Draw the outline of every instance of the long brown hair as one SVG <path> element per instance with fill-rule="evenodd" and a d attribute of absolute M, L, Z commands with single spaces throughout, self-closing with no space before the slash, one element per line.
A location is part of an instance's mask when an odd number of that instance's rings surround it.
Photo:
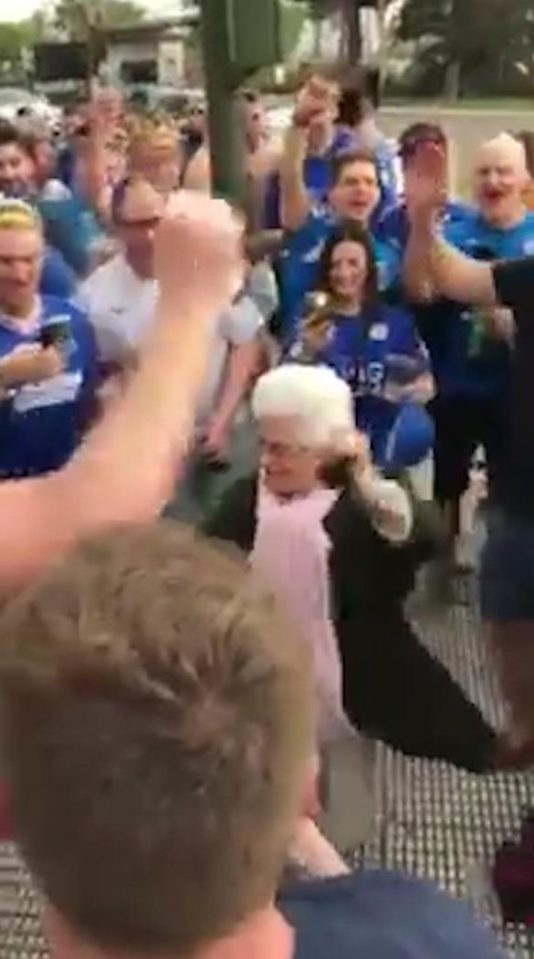
<path fill-rule="evenodd" d="M 352 242 L 362 247 L 366 253 L 367 273 L 364 285 L 361 306 L 365 324 L 370 324 L 377 308 L 379 297 L 378 270 L 372 237 L 364 226 L 356 222 L 347 221 L 339 225 L 329 238 L 324 248 L 319 265 L 317 286 L 310 298 L 312 302 L 301 326 L 301 341 L 303 357 L 312 362 L 326 342 L 334 321 L 333 316 L 335 309 L 335 294 L 331 284 L 332 257 L 337 246 L 344 242 Z"/>

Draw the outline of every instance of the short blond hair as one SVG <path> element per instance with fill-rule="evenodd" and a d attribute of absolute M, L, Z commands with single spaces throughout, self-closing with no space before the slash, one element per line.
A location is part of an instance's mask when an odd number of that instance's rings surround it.
<path fill-rule="evenodd" d="M 0 229 L 17 230 L 34 230 L 42 235 L 43 231 L 43 225 L 40 215 L 37 210 L 23 200 L 8 198 L 0 194 Z"/>
<path fill-rule="evenodd" d="M 151 528 L 111 534 L 84 547 L 9 605 L 3 614 L 0 683 L 8 787 L 17 835 L 34 875 L 59 913 L 87 942 L 105 951 L 184 955 L 233 931 L 242 920 L 272 900 L 294 824 L 313 736 L 312 693 L 309 665 L 302 642 L 294 638 L 270 597 L 258 590 L 243 562 L 172 524 L 161 523 Z"/>

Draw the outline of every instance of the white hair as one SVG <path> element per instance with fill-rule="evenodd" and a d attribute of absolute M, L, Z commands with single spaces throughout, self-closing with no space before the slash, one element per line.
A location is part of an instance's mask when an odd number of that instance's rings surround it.
<path fill-rule="evenodd" d="M 268 372 L 258 380 L 252 398 L 252 408 L 255 419 L 260 420 L 269 417 L 290 419 L 294 421 L 299 443 L 317 450 L 326 449 L 344 451 L 348 440 L 355 431 L 352 394 L 347 384 L 332 370 L 325 366 L 307 366 L 293 363 L 283 365 Z"/>
<path fill-rule="evenodd" d="M 526 152 L 523 143 L 511 134 L 503 131 L 491 139 L 481 144 L 477 153 L 476 165 L 477 167 L 486 160 L 488 154 L 493 157 L 503 157 L 508 161 L 512 162 L 516 170 L 522 175 L 527 176 Z"/>

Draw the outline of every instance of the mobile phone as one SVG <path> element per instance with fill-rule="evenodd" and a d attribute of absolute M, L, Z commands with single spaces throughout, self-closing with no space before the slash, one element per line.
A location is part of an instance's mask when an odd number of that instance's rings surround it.
<path fill-rule="evenodd" d="M 70 325 L 68 321 L 64 320 L 59 320 L 56 322 L 51 322 L 42 327 L 40 338 L 41 345 L 45 348 L 56 346 L 61 347 L 70 339 Z"/>

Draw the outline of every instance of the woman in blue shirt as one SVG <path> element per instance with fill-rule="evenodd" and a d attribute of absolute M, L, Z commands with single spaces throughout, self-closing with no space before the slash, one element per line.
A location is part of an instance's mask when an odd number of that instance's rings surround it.
<path fill-rule="evenodd" d="M 353 392 L 358 426 L 369 437 L 375 462 L 388 472 L 396 472 L 416 465 L 424 460 L 432 449 L 434 438 L 432 422 L 424 407 L 433 395 L 433 380 L 426 351 L 418 336 L 410 312 L 402 306 L 393 306 L 381 301 L 378 290 L 378 273 L 372 238 L 360 224 L 348 222 L 339 227 L 326 243 L 320 266 L 319 281 L 312 308 L 304 320 L 297 341 L 290 350 L 291 358 L 330 366 L 350 385 Z"/>

